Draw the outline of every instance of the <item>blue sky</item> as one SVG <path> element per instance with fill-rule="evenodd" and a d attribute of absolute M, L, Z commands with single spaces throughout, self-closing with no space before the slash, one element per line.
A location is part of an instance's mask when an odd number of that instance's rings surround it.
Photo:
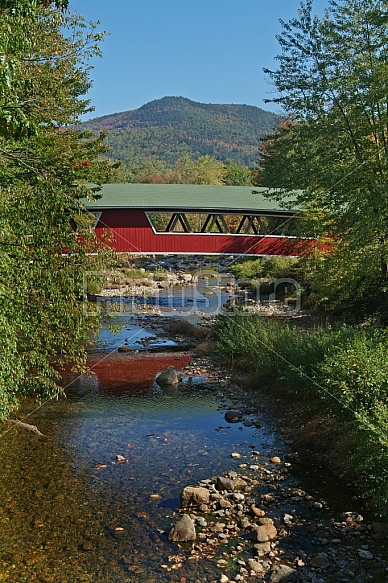
<path fill-rule="evenodd" d="M 281 30 L 279 19 L 288 20 L 297 15 L 300 0 L 110 0 L 70 0 L 71 8 L 84 16 L 87 20 L 100 21 L 99 30 L 106 30 L 109 34 L 102 45 L 103 57 L 92 61 L 94 68 L 91 72 L 93 87 L 89 95 L 95 110 L 88 118 L 135 109 L 152 100 L 168 96 L 181 96 L 204 103 L 228 103 L 254 105 L 276 112 L 276 105 L 264 103 L 264 99 L 273 97 L 273 89 L 262 69 L 276 67 L 274 57 L 280 52 L 276 36 Z M 315 10 L 320 15 L 328 5 L 328 0 L 315 0 Z"/>

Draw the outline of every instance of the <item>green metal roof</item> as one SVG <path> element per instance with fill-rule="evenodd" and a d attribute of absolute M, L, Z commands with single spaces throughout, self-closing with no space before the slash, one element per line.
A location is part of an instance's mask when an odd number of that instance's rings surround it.
<path fill-rule="evenodd" d="M 277 201 L 266 199 L 262 193 L 272 191 L 266 188 L 239 186 L 234 186 L 155 184 L 130 184 L 105 184 L 97 194 L 103 196 L 97 200 L 84 200 L 86 208 L 92 210 L 111 208 L 139 208 L 151 211 L 166 210 L 198 211 L 202 210 L 215 211 L 271 211 L 286 212 Z"/>

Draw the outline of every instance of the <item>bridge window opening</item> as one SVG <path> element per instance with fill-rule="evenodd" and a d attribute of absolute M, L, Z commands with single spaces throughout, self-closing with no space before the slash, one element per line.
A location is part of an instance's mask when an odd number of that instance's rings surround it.
<path fill-rule="evenodd" d="M 297 220 L 294 216 L 285 214 L 279 215 L 264 214 L 260 215 L 254 214 L 197 213 L 186 213 L 182 212 L 160 213 L 153 212 L 147 214 L 149 220 L 153 228 L 156 233 L 184 233 L 207 234 L 235 234 L 239 235 L 276 236 L 298 236 Z"/>

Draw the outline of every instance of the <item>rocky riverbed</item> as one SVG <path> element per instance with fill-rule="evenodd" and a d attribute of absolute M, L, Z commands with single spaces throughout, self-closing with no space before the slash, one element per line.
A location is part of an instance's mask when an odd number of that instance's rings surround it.
<path fill-rule="evenodd" d="M 292 418 L 284 417 L 284 409 L 277 410 L 277 401 L 269 396 L 247 390 L 231 379 L 230 371 L 216 365 L 212 355 L 195 358 L 179 375 L 179 379 L 191 384 L 192 379 L 201 379 L 201 383 L 222 392 L 221 407 L 225 407 L 225 431 L 230 423 L 260 428 L 263 413 L 271 416 L 274 434 L 279 433 L 278 450 L 271 453 L 257 451 L 254 444 L 240 451 L 230 452 L 231 468 L 226 474 L 206 477 L 198 483 L 189 485 L 182 491 L 180 515 L 171 522 L 171 531 L 163 532 L 177 547 L 177 553 L 169 555 L 161 567 L 175 579 L 182 570 L 182 580 L 192 581 L 187 576 L 187 565 L 210 560 L 218 569 L 218 574 L 210 577 L 207 581 L 224 583 L 241 581 L 252 578 L 271 582 L 296 581 L 308 583 L 356 583 L 388 581 L 387 542 L 388 529 L 379 516 L 364 512 L 349 488 L 347 495 L 345 484 L 338 482 L 339 499 L 336 499 L 336 477 L 322 462 L 318 454 L 315 458 L 296 450 L 293 439 L 287 438 L 287 424 L 292 423 Z M 206 322 L 200 334 L 186 322 L 160 317 L 154 322 L 151 316 L 143 316 L 143 325 L 163 333 L 179 347 L 179 343 L 199 353 L 206 339 Z M 311 482 L 308 464 L 316 482 L 312 491 L 301 485 L 296 476 L 302 474 L 302 482 Z M 320 478 L 315 470 L 320 466 Z M 326 498 L 327 491 L 333 498 Z"/>
<path fill-rule="evenodd" d="M 189 563 L 211 560 L 218 567 L 218 574 L 207 580 L 212 583 L 235 582 L 256 579 L 273 583 L 293 581 L 302 583 L 381 583 L 388 580 L 387 540 L 388 527 L 378 516 L 363 510 L 339 479 L 337 486 L 341 498 L 336 500 L 336 483 L 330 484 L 332 499 L 322 498 L 318 481 L 311 492 L 302 485 L 304 480 L 296 476 L 304 454 L 295 450 L 294 440 L 279 438 L 274 448 L 264 452 L 258 451 L 252 443 L 230 453 L 230 470 L 222 475 L 207 477 L 195 484 L 188 484 L 181 492 L 181 510 L 171 523 L 171 530 L 164 534 L 177 545 L 177 553 L 170 555 L 162 566 L 168 572 L 174 573 Z M 186 368 L 186 374 L 205 374 L 208 382 L 221 382 L 224 386 L 224 414 L 226 423 L 261 427 L 263 409 L 252 405 L 255 395 L 231 382 L 227 371 L 216 367 L 210 357 L 202 357 L 191 362 Z M 322 483 L 335 479 L 329 469 L 321 469 Z M 309 457 L 310 468 L 314 471 L 314 461 Z M 276 414 L 272 419 L 276 433 Z M 322 464 L 317 456 L 315 466 Z M 280 425 L 287 423 L 287 419 L 283 419 Z"/>
<path fill-rule="evenodd" d="M 214 358 L 209 333 L 210 317 L 199 326 L 183 320 L 139 313 L 128 319 L 127 338 L 133 323 L 141 330 L 132 342 L 119 339 L 103 354 L 97 351 L 89 357 L 91 374 L 68 384 L 68 400 L 48 403 L 28 419 L 46 434 L 44 439 L 20 429 L 3 435 L 0 517 L 3 533 L 0 543 L 0 581 L 20 583 L 63 581 L 93 583 L 219 583 L 256 580 L 269 582 L 332 583 L 387 582 L 387 530 L 380 517 L 365 510 L 349 488 L 326 467 L 318 455 L 308 457 L 289 430 L 294 421 L 273 395 L 246 387 L 243 378 L 236 378 Z M 153 379 L 168 366 L 176 366 L 178 382 L 166 390 L 156 386 Z M 152 344 L 172 344 L 185 352 L 153 354 Z M 171 535 L 183 515 L 189 534 Z"/>

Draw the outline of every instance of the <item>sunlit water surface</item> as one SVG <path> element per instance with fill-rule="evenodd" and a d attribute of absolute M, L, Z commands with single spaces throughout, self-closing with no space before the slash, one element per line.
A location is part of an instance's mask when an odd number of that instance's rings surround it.
<path fill-rule="evenodd" d="M 237 467 L 238 461 L 229 456 L 234 450 L 246 455 L 252 445 L 261 450 L 272 447 L 272 436 L 267 430 L 225 423 L 224 412 L 227 403 L 222 400 L 222 390 L 180 383 L 177 389 L 161 390 L 154 381 L 155 374 L 171 364 L 181 369 L 190 361 L 187 354 L 110 355 L 99 353 L 89 357 L 94 374 L 66 378 L 68 399 L 47 403 L 25 421 L 37 425 L 46 438 L 19 429 L 4 433 L 0 443 L 1 478 L 0 483 L 0 580 L 20 583 L 37 581 L 56 582 L 90 581 L 105 583 L 126 581 L 149 582 L 177 581 L 177 575 L 161 568 L 168 556 L 177 552 L 177 548 L 168 542 L 166 534 L 174 523 L 171 515 L 179 509 L 179 494 L 184 486 Z M 198 563 L 187 561 L 179 577 L 185 576 L 187 581 L 210 581 L 217 571 L 211 560 Z M 116 461 L 116 455 L 124 456 L 125 462 Z"/>

